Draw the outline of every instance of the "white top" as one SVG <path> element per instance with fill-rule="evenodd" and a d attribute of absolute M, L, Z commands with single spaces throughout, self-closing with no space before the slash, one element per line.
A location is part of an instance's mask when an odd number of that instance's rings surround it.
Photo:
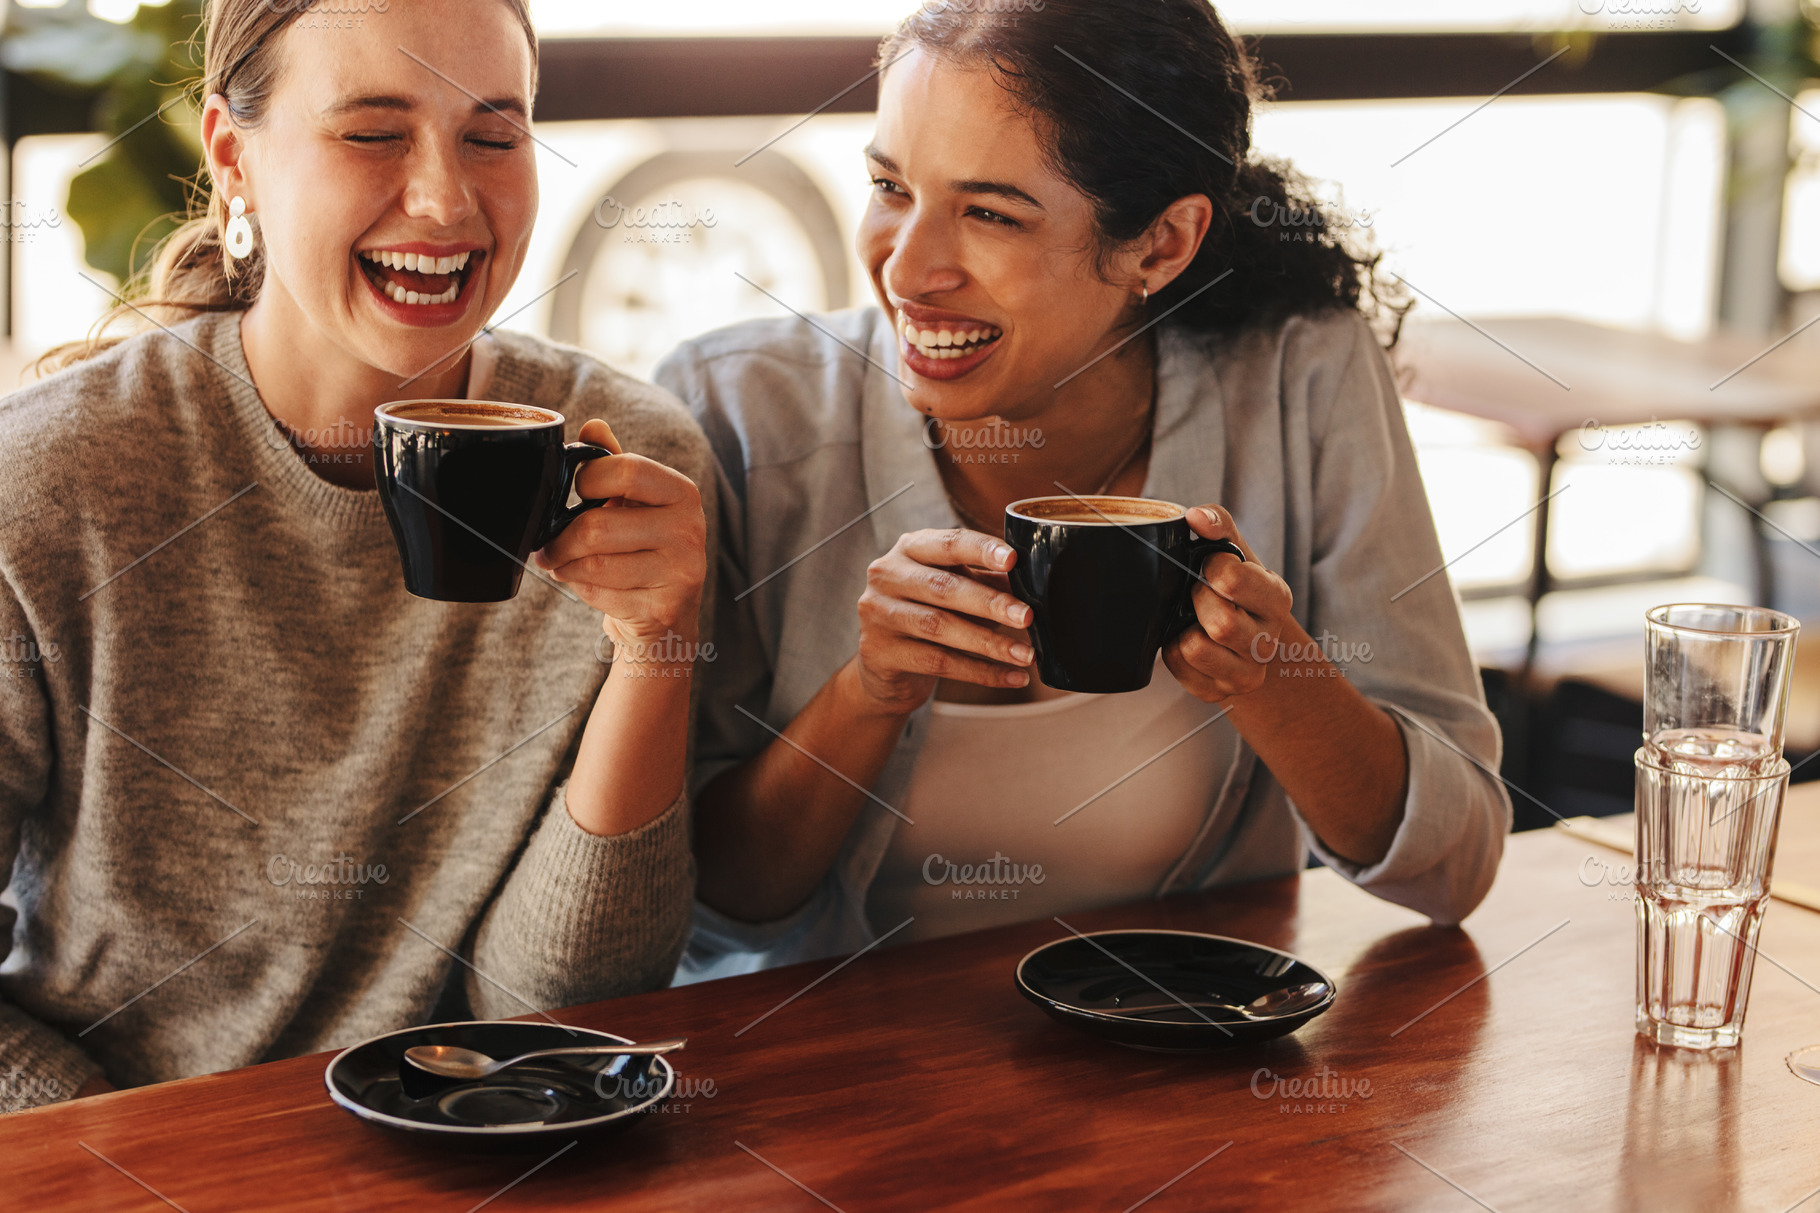
<path fill-rule="evenodd" d="M 1230 744 L 1216 728 L 1206 727 L 1221 710 L 1186 693 L 1159 659 L 1147 688 L 1125 694 L 1078 694 L 1020 705 L 975 705 L 937 701 L 900 810 L 915 824 L 899 825 L 868 893 L 868 918 L 880 935 L 914 917 L 892 942 L 928 938 L 1132 901 L 1157 894 L 1207 816 Z"/>

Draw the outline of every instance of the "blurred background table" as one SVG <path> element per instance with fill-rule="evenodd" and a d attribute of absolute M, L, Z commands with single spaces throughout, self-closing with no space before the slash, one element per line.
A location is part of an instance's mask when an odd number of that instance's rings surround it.
<path fill-rule="evenodd" d="M 837 962 L 804 965 L 580 1008 L 558 1018 L 639 1038 L 687 1034 L 682 1075 L 703 1087 L 615 1141 L 573 1149 L 552 1162 L 439 1154 L 383 1138 L 330 1104 L 322 1085 L 323 1054 L 0 1118 L 8 1205 L 35 1210 L 449 1210 L 486 1209 L 783 1210 L 1248 1210 L 1500 1210 L 1787 1210 L 1819 1188 L 1820 1089 L 1794 1078 L 1782 1059 L 1820 1035 L 1820 915 L 1776 902 L 1768 912 L 1743 1046 L 1716 1056 L 1656 1049 L 1634 1037 L 1632 891 L 1608 872 L 1622 857 L 1554 830 L 1513 836 L 1495 889 L 1464 929 L 1443 929 L 1348 886 L 1330 871 L 1069 917 L 1078 930 L 1144 926 L 1212 931 L 1285 947 L 1324 969 L 1341 987 L 1336 1007 L 1295 1036 L 1257 1047 L 1186 1058 L 1131 1051 L 1086 1038 L 1048 1019 L 1014 990 L 1010 973 L 1022 954 L 1066 932 L 1048 920 L 868 953 L 807 990 Z M 1279 1079 L 1351 1090 L 1351 1096 L 1283 1098 Z M 1807 797 L 1788 817 L 1805 831 L 1820 802 Z"/>
<path fill-rule="evenodd" d="M 1758 471 L 1761 436 L 1778 427 L 1820 417 L 1820 355 L 1801 342 L 1718 331 L 1698 340 L 1679 340 L 1663 333 L 1622 329 L 1568 318 L 1545 317 L 1431 319 L 1409 324 L 1398 355 L 1409 399 L 1500 424 L 1537 460 L 1541 495 L 1535 510 L 1533 568 L 1527 594 L 1533 618 L 1523 671 L 1533 666 L 1542 634 L 1533 613 L 1553 586 L 1548 558 L 1555 480 L 1563 445 L 1579 430 L 1583 441 L 1619 441 L 1612 431 L 1662 422 L 1667 437 L 1671 426 L 1689 422 L 1708 431 L 1744 430 L 1746 442 L 1727 441 L 1696 464 L 1707 484 L 1751 512 L 1756 602 L 1771 603 L 1776 595 L 1772 542 L 1778 532 L 1760 513 L 1773 492 Z M 1648 445 L 1638 453 L 1671 459 L 1678 451 Z M 1723 459 L 1733 449 L 1747 453 L 1743 461 Z"/>

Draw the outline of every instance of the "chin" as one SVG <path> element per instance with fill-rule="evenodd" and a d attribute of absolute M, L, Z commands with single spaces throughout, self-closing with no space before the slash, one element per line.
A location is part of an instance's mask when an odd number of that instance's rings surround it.
<path fill-rule="evenodd" d="M 451 363 L 458 363 L 480 331 L 479 326 L 465 325 L 381 333 L 370 322 L 359 325 L 357 345 L 362 360 L 396 379 L 408 395 L 434 395 L 430 381 L 440 372 L 445 372 Z"/>

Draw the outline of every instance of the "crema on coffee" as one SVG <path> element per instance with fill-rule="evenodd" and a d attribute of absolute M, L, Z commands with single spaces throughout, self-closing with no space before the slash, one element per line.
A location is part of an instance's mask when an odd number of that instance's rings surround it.
<path fill-rule="evenodd" d="M 560 415 L 536 408 L 496 402 L 472 401 L 420 401 L 386 407 L 385 416 L 398 421 L 434 426 L 473 426 L 503 428 L 519 428 L 548 425 L 561 420 Z"/>

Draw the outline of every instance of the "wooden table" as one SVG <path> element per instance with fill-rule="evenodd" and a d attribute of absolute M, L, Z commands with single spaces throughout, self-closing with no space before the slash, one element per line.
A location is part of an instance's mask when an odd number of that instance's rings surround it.
<path fill-rule="evenodd" d="M 1633 912 L 1620 854 L 1546 830 L 1512 837 L 1496 888 L 1463 930 L 1436 929 L 1326 872 L 1070 917 L 1077 929 L 1152 926 L 1218 931 L 1294 950 L 1338 979 L 1339 1003 L 1295 1036 L 1244 1050 L 1196 1057 L 1153 1055 L 1096 1042 L 1051 1021 L 1014 992 L 1010 969 L 1028 949 L 1066 933 L 1050 920 L 868 953 L 804 993 L 834 962 L 805 965 L 576 1009 L 561 1019 L 644 1038 L 686 1033 L 683 1075 L 713 1085 L 600 1147 L 578 1146 L 526 1176 L 542 1159 L 473 1158 L 429 1152 L 382 1137 L 331 1105 L 321 1085 L 326 1054 L 0 1117 L 0 1207 L 39 1210 L 166 1210 L 145 1184 L 188 1213 L 234 1210 L 476 1210 L 500 1211 L 535 1209 L 714 1210 L 1135 1210 L 1153 1213 L 1223 1210 L 1494 1210 L 1786 1210 L 1820 1188 L 1820 1089 L 1793 1078 L 1783 1060 L 1792 1049 L 1820 1041 L 1820 914 L 1773 903 L 1766 918 L 1744 1046 L 1718 1057 L 1652 1048 L 1633 1035 Z M 1322 1082 L 1348 1096 L 1284 1099 L 1275 1079 Z M 1789 821 L 1820 820 L 1807 802 Z"/>

